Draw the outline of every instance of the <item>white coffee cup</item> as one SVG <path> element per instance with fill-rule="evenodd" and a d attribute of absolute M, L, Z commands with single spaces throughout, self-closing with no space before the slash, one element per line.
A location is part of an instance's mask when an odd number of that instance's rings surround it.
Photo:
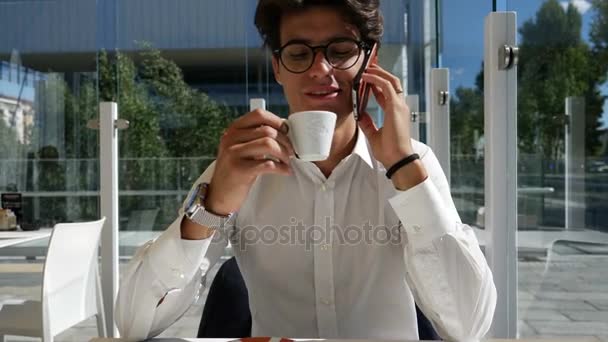
<path fill-rule="evenodd" d="M 314 111 L 304 111 L 290 114 L 287 120 L 287 124 L 289 128 L 288 136 L 299 158 L 305 161 L 319 161 L 327 159 L 330 153 L 331 147 L 337 115 L 335 113 L 327 111 Z"/>

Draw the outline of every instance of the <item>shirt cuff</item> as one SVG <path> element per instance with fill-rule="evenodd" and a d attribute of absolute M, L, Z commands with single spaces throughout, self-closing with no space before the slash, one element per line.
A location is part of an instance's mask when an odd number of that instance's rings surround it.
<path fill-rule="evenodd" d="M 148 253 L 148 259 L 150 263 L 150 268 L 155 272 L 157 277 L 167 289 L 181 288 L 185 287 L 196 273 L 203 261 L 206 252 L 215 234 L 206 239 L 196 240 L 185 240 L 181 238 L 181 222 L 184 215 L 178 215 L 177 219 L 164 231 L 150 247 Z"/>
<path fill-rule="evenodd" d="M 424 247 L 430 244 L 436 239 L 446 234 L 456 231 L 456 225 L 457 221 L 452 218 L 441 197 L 440 193 L 429 177 L 421 183 L 405 191 L 396 190 L 398 194 L 388 200 L 400 220 L 407 235 L 408 241 L 414 248 Z"/>

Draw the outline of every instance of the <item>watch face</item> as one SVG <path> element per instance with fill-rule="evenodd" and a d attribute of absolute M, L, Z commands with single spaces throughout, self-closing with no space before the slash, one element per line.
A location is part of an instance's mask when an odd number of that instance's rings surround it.
<path fill-rule="evenodd" d="M 190 195 L 187 199 L 185 206 L 185 210 L 187 211 L 192 208 L 192 207 L 196 200 L 201 186 L 201 184 L 198 184 L 196 188 L 192 191 Z"/>

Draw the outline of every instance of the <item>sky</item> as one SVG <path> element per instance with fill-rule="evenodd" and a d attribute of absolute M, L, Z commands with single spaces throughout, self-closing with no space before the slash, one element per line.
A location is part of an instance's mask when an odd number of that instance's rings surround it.
<path fill-rule="evenodd" d="M 455 89 L 459 86 L 472 87 L 476 77 L 480 70 L 483 57 L 484 19 L 492 9 L 492 0 L 443 0 L 443 31 L 444 35 L 442 61 L 442 67 L 450 68 L 451 88 Z M 545 0 L 508 0 L 508 10 L 517 12 L 518 28 L 526 21 L 533 17 Z M 591 6 L 588 0 L 562 0 L 562 6 L 566 6 L 571 1 L 583 16 L 583 38 L 588 40 L 590 24 L 592 17 Z M 602 117 L 603 127 L 608 127 L 608 101 L 606 101 Z M 608 95 L 608 84 L 602 88 L 604 94 Z"/>

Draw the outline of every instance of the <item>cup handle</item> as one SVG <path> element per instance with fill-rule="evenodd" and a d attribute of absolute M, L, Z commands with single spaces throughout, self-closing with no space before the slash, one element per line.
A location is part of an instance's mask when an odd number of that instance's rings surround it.
<path fill-rule="evenodd" d="M 287 119 L 284 119 L 281 127 L 281 131 L 285 132 L 294 147 L 294 149 L 295 151 L 295 138 L 291 129 L 289 125 L 289 123 Z M 298 159 L 300 159 L 298 154 L 294 151 L 295 153 L 295 157 Z"/>
<path fill-rule="evenodd" d="M 283 122 L 280 128 L 280 131 L 287 135 L 289 139 L 293 144 L 293 138 L 292 131 L 290 128 L 289 123 L 287 119 L 283 119 Z"/>
<path fill-rule="evenodd" d="M 280 128 L 281 132 L 282 131 L 289 136 L 290 130 L 289 124 L 287 119 L 283 119 L 283 122 Z"/>

